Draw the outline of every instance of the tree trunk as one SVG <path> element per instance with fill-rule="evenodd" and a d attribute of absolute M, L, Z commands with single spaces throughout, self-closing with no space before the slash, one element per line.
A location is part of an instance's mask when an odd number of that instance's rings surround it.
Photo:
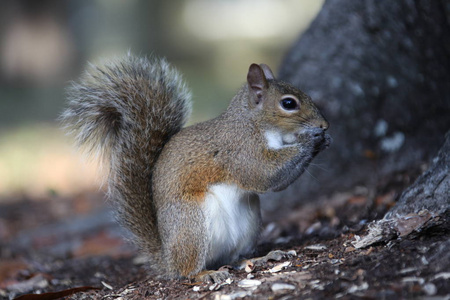
<path fill-rule="evenodd" d="M 438 154 L 433 160 L 429 169 L 425 172 L 409 187 L 403 192 L 395 206 L 387 213 L 383 219 L 374 221 L 369 224 L 367 234 L 359 240 L 353 242 L 356 248 L 363 248 L 371 245 L 375 243 L 386 242 L 399 238 L 414 237 L 421 234 L 428 235 L 433 231 L 433 234 L 445 232 L 450 232 L 450 130 L 446 136 L 445 142 Z M 449 257 L 449 252 L 447 248 L 442 246 L 448 243 L 440 243 L 436 255 L 439 257 Z M 444 260 L 448 266 L 450 261 Z"/>
<path fill-rule="evenodd" d="M 450 209 L 450 130 L 446 136 L 446 140 L 439 153 L 432 161 L 430 168 L 425 172 L 409 187 L 403 192 L 395 206 L 388 213 L 385 218 L 389 219 L 398 216 L 404 216 L 413 213 L 419 213 L 424 210 L 428 210 L 432 215 L 441 215 Z"/>
<path fill-rule="evenodd" d="M 419 170 L 436 154 L 450 125 L 450 41 L 449 6 L 446 1 L 411 0 L 407 1 L 347 0 L 326 1 L 321 11 L 310 27 L 292 48 L 281 65 L 279 77 L 300 87 L 319 105 L 330 123 L 329 132 L 335 140 L 330 148 L 317 157 L 310 168 L 300 179 L 284 192 L 265 196 L 271 200 L 264 203 L 267 210 L 293 206 L 300 201 L 314 200 L 318 196 L 362 185 L 375 192 L 381 188 L 381 183 L 390 181 L 398 174 L 420 174 Z"/>

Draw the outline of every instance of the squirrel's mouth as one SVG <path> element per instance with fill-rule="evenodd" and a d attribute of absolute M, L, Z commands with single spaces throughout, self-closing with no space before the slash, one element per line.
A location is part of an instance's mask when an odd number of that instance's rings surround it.
<path fill-rule="evenodd" d="M 323 144 L 325 144 L 322 146 L 326 147 L 322 150 L 328 149 L 326 148 L 330 148 L 329 147 L 333 141 L 332 137 L 328 134 L 325 134 L 324 136 L 324 140 Z"/>
<path fill-rule="evenodd" d="M 323 131 L 322 139 L 317 143 L 316 144 L 314 148 L 314 155 L 316 155 L 320 152 L 324 150 L 328 149 L 331 144 L 333 140 L 331 136 L 329 134 L 325 134 Z"/>

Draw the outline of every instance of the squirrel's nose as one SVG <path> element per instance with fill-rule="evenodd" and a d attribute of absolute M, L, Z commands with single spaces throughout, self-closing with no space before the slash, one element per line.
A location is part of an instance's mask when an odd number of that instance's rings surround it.
<path fill-rule="evenodd" d="M 323 118 L 317 121 L 317 127 L 318 127 L 324 130 L 325 132 L 329 127 L 329 122 L 325 119 Z"/>

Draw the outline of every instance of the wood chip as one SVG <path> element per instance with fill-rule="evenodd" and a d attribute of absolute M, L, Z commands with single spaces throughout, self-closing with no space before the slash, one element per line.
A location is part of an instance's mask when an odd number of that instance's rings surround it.
<path fill-rule="evenodd" d="M 296 287 L 295 286 L 291 284 L 281 283 L 276 283 L 271 286 L 271 290 L 274 292 L 289 290 L 295 290 Z"/>
<path fill-rule="evenodd" d="M 105 282 L 103 281 L 101 281 L 102 285 L 106 287 L 107 289 L 112 290 L 113 290 L 113 287 Z"/>
<path fill-rule="evenodd" d="M 439 279 L 443 278 L 442 279 L 446 280 L 450 278 L 450 272 L 443 272 L 436 274 L 433 279 L 434 280 Z"/>
<path fill-rule="evenodd" d="M 253 262 L 249 260 L 248 259 L 245 263 L 245 270 L 247 273 L 251 273 L 255 268 L 255 266 Z"/>
<path fill-rule="evenodd" d="M 251 288 L 259 286 L 262 282 L 258 280 L 250 279 L 244 279 L 238 282 L 238 284 L 239 287 L 247 288 Z"/>
<path fill-rule="evenodd" d="M 285 268 L 289 266 L 291 266 L 291 262 L 290 261 L 286 261 L 286 262 L 279 264 L 268 270 L 268 272 L 272 273 L 276 273 L 279 272 Z"/>
<path fill-rule="evenodd" d="M 402 279 L 403 284 L 404 283 L 413 282 L 419 282 L 417 283 L 422 284 L 426 281 L 425 280 L 424 278 L 416 277 L 406 277 Z"/>
<path fill-rule="evenodd" d="M 349 288 L 347 292 L 351 294 L 366 290 L 367 290 L 369 286 L 367 282 L 364 282 L 359 285 L 353 285 Z"/>
<path fill-rule="evenodd" d="M 328 248 L 324 245 L 318 244 L 314 245 L 310 245 L 305 247 L 305 249 L 317 251 L 323 251 L 327 249 Z"/>
<path fill-rule="evenodd" d="M 347 253 L 352 252 L 356 250 L 356 248 L 349 246 L 348 248 L 347 246 L 344 252 L 345 253 Z"/>

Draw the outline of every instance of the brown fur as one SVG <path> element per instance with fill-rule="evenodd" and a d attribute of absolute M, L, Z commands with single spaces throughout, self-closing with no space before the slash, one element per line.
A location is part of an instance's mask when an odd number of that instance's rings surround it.
<path fill-rule="evenodd" d="M 259 219 L 259 202 L 257 193 L 285 188 L 301 174 L 314 156 L 327 145 L 329 139 L 324 132 L 329 126 L 309 97 L 299 90 L 285 83 L 275 80 L 268 66 L 250 65 L 246 83 L 232 100 L 227 110 L 215 119 L 182 129 L 190 109 L 189 94 L 177 73 L 169 67 L 165 61 L 153 58 L 149 60 L 129 57 L 100 68 L 94 67 L 71 89 L 69 107 L 62 116 L 68 128 L 75 134 L 80 145 L 87 145 L 90 150 L 99 150 L 108 163 L 110 171 L 108 182 L 110 196 L 118 208 L 120 220 L 136 235 L 136 241 L 149 256 L 154 271 L 165 277 L 177 277 L 206 276 L 214 279 L 214 272 L 205 272 L 208 256 L 214 259 L 208 263 L 215 266 L 214 255 L 208 252 L 214 242 L 207 231 L 215 227 L 207 209 L 229 205 L 215 201 L 226 201 L 219 197 L 205 202 L 212 186 L 230 187 L 232 196 L 234 185 L 247 193 L 245 199 L 253 204 L 248 206 L 248 215 L 253 218 L 244 236 L 256 242 Z M 270 149 L 265 134 L 268 130 L 274 130 L 282 136 L 288 134 L 295 136 L 295 142 Z M 285 95 L 293 95 L 299 102 L 300 110 L 288 111 L 281 109 L 280 100 Z M 229 202 L 242 200 L 237 196 Z M 237 250 L 239 245 L 233 245 Z"/>

